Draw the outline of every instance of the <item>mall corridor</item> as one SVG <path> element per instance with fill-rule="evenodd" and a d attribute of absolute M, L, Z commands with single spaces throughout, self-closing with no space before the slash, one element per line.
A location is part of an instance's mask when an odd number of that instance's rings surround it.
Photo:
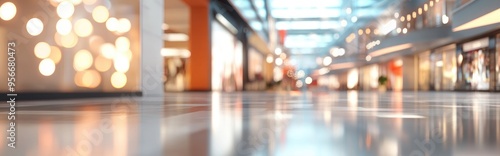
<path fill-rule="evenodd" d="M 0 156 L 500 156 L 500 0 L 0 0 L 0 102 Z"/>

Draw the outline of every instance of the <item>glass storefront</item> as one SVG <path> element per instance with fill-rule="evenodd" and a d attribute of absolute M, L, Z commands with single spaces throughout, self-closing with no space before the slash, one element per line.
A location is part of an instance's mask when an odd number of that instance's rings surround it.
<path fill-rule="evenodd" d="M 461 72 L 458 74 L 461 78 L 461 88 L 467 90 L 490 90 L 490 53 L 488 48 L 489 40 L 488 38 L 481 39 L 470 42 L 463 44 L 462 49 L 462 53 L 458 57 L 458 63 Z"/>
<path fill-rule="evenodd" d="M 431 70 L 431 85 L 434 90 L 454 90 L 457 78 L 456 73 L 457 73 L 456 62 L 456 46 L 453 44 L 437 49 L 431 54 L 430 59 L 432 63 L 430 64 Z"/>
<path fill-rule="evenodd" d="M 496 78 L 497 78 L 496 89 L 497 91 L 500 90 L 500 35 L 499 33 L 496 37 L 496 68 L 495 70 L 497 75 Z"/>
<path fill-rule="evenodd" d="M 427 51 L 418 55 L 419 58 L 417 59 L 419 60 L 418 67 L 418 89 L 426 91 L 430 89 L 429 85 L 430 83 L 430 59 L 429 61 L 430 55 L 430 51 Z"/>
<path fill-rule="evenodd" d="M 213 21 L 212 26 L 212 73 L 211 80 L 212 90 L 217 91 L 233 91 L 242 90 L 243 86 L 243 70 L 242 66 L 243 60 L 243 51 L 242 42 L 240 41 L 223 26 L 216 21 Z"/>

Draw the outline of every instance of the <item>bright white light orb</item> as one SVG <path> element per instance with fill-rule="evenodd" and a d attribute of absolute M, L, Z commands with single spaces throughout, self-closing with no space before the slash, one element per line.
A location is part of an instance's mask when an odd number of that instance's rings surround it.
<path fill-rule="evenodd" d="M 37 58 L 44 59 L 50 56 L 51 51 L 51 47 L 48 43 L 44 42 L 40 42 L 36 44 L 34 50 L 35 55 Z"/>
<path fill-rule="evenodd" d="M 113 59 L 116 53 L 116 50 L 113 44 L 107 43 L 105 43 L 101 45 L 100 50 L 100 51 L 103 56 L 104 57 L 108 59 Z"/>
<path fill-rule="evenodd" d="M 71 22 L 67 19 L 60 19 L 56 24 L 56 29 L 59 34 L 63 35 L 67 35 L 71 32 L 72 28 L 72 26 Z"/>
<path fill-rule="evenodd" d="M 40 62 L 39 66 L 39 70 L 42 75 L 46 76 L 50 76 L 54 73 L 55 69 L 55 63 L 50 59 L 44 59 Z"/>
<path fill-rule="evenodd" d="M 124 18 L 121 18 L 118 20 L 119 26 L 117 30 L 120 33 L 125 33 L 129 31 L 130 31 L 131 27 L 131 23 L 128 19 Z"/>
<path fill-rule="evenodd" d="M 0 18 L 3 20 L 8 21 L 14 18 L 17 12 L 17 9 L 15 5 L 11 2 L 4 2 L 0 7 Z"/>
<path fill-rule="evenodd" d="M 26 29 L 29 34 L 33 36 L 38 36 L 43 31 L 44 25 L 42 21 L 40 19 L 36 18 L 33 18 L 29 20 L 26 25 Z"/>
<path fill-rule="evenodd" d="M 115 70 L 122 73 L 126 73 L 129 69 L 130 66 L 128 57 L 123 53 L 120 53 L 116 55 L 117 56 L 113 59 L 114 63 L 114 66 Z"/>
<path fill-rule="evenodd" d="M 56 11 L 59 17 L 65 19 L 70 18 L 73 14 L 75 10 L 74 6 L 71 2 L 65 1 L 62 2 L 58 4 L 60 5 L 57 6 L 57 10 Z"/>
<path fill-rule="evenodd" d="M 130 42 L 128 38 L 124 37 L 118 37 L 115 42 L 116 50 L 119 52 L 127 52 L 125 51 L 129 50 L 130 46 Z"/>
<path fill-rule="evenodd" d="M 113 32 L 118 30 L 119 25 L 119 21 L 116 18 L 112 17 L 110 18 L 106 21 L 106 27 L 108 30 Z"/>

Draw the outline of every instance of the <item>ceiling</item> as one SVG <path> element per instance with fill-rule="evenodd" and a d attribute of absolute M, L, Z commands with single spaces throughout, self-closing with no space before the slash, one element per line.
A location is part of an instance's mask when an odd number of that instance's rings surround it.
<path fill-rule="evenodd" d="M 390 0 L 269 0 L 271 16 L 275 18 L 277 29 L 287 30 L 287 36 L 285 40 L 285 47 L 289 48 L 291 53 L 297 55 L 327 55 L 330 48 L 344 40 L 347 35 L 365 26 L 370 22 L 376 19 L 383 13 L 393 4 L 398 1 Z"/>
<path fill-rule="evenodd" d="M 329 55 L 330 49 L 336 46 L 341 46 L 345 43 L 345 39 L 348 35 L 369 24 L 382 16 L 392 16 L 390 11 L 399 4 L 400 0 L 268 0 L 269 10 L 270 15 L 275 19 L 277 30 L 287 30 L 284 46 L 291 55 L 291 62 L 296 62 L 295 66 L 304 69 L 317 68 L 317 58 Z"/>
<path fill-rule="evenodd" d="M 296 66 L 300 66 L 306 68 L 313 68 L 317 67 L 317 57 L 323 57 L 328 55 L 331 48 L 336 46 L 340 46 L 345 43 L 345 38 L 352 33 L 374 21 L 382 16 L 392 16 L 392 10 L 402 2 L 407 0 L 229 0 L 233 3 L 240 15 L 242 15 L 252 28 L 256 32 L 267 41 L 269 41 L 268 36 L 270 30 L 267 18 L 268 13 L 274 19 L 276 29 L 281 30 L 287 30 L 287 35 L 284 45 L 291 57 L 291 62 L 297 63 Z M 165 32 L 171 32 L 189 34 L 189 7 L 181 0 L 165 0 L 165 21 L 170 28 Z M 187 43 L 169 43 L 169 46 L 178 47 L 182 47 L 187 45 Z"/>

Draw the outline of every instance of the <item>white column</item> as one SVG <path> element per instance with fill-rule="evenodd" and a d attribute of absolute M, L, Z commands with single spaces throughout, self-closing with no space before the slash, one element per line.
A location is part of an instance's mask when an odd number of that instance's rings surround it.
<path fill-rule="evenodd" d="M 164 0 L 140 0 L 140 13 L 141 55 L 141 90 L 144 96 L 163 96 L 164 92 L 163 77 L 163 58 L 160 52 L 163 47 L 163 38 L 162 40 L 163 31 L 161 27 L 163 23 L 164 19 Z"/>

